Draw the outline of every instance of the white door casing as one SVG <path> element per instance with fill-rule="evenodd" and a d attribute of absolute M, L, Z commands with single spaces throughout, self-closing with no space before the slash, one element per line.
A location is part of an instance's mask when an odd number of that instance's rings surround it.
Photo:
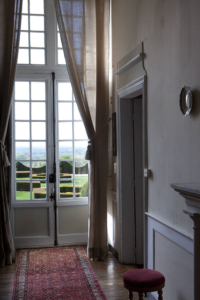
<path fill-rule="evenodd" d="M 135 243 L 134 218 L 133 220 L 134 212 L 134 199 L 133 195 L 134 191 L 133 180 L 134 182 L 133 161 L 133 139 L 132 104 L 132 99 L 142 95 L 142 126 L 143 130 L 142 134 L 143 146 L 142 152 L 143 158 L 143 169 L 147 168 L 147 153 L 146 130 L 146 75 L 144 75 L 131 82 L 117 91 L 117 149 L 118 153 L 117 162 L 118 166 L 117 187 L 118 206 L 119 238 L 119 261 L 122 263 L 134 263 L 135 251 Z M 144 244 L 143 248 L 144 254 L 144 267 L 146 264 L 146 253 L 145 249 L 146 245 L 145 224 L 145 218 L 144 213 L 146 209 L 147 197 L 147 178 L 143 176 L 143 197 L 142 201 L 143 207 L 142 219 L 143 217 Z"/>

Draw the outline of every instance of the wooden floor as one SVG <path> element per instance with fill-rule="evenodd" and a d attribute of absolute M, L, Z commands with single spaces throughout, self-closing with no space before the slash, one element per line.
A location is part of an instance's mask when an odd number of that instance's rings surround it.
<path fill-rule="evenodd" d="M 127 290 L 123 287 L 122 278 L 123 273 L 135 267 L 131 265 L 122 265 L 115 259 L 113 255 L 109 252 L 109 254 L 105 261 L 90 261 L 91 265 L 100 284 L 108 300 L 123 300 L 128 299 L 128 295 Z M 15 266 L 15 262 L 10 266 L 6 266 L 0 269 L 0 300 L 12 300 L 12 295 L 14 282 Z M 137 294 L 134 294 L 134 300 L 137 300 L 138 298 Z"/>

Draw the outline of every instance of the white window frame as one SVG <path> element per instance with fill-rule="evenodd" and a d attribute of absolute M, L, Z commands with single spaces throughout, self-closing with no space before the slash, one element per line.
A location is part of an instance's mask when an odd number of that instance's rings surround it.
<path fill-rule="evenodd" d="M 56 160 L 57 172 L 56 176 L 57 182 L 57 204 L 58 206 L 69 205 L 87 205 L 88 203 L 88 197 L 82 197 L 64 198 L 60 198 L 60 193 L 59 189 L 60 185 L 59 184 L 60 180 L 59 175 L 59 149 L 58 142 L 59 144 L 58 131 L 58 100 L 57 102 L 58 96 L 58 92 L 57 87 L 59 82 L 68 82 L 70 81 L 66 81 L 64 76 L 58 76 L 60 77 L 56 79 L 55 83 L 56 107 L 56 146 L 57 144 L 56 151 Z M 69 160 L 74 162 L 80 160 L 85 160 L 83 159 L 78 159 L 74 158 L 75 150 L 74 143 L 79 141 L 83 142 L 88 140 L 84 139 L 80 140 L 75 140 L 73 135 L 72 139 L 73 151 L 73 158 Z M 81 121 L 74 120 L 74 113 L 73 109 L 74 105 L 72 105 L 72 127 L 73 133 L 71 134 L 74 134 L 74 130 L 73 126 L 74 122 L 83 122 Z M 73 193 L 75 196 L 75 178 L 73 178 Z M 73 176 L 75 176 L 75 165 L 73 162 Z M 89 168 L 90 166 L 88 161 L 88 181 L 89 179 Z M 86 180 L 87 178 L 86 176 L 84 179 L 79 179 L 82 180 Z M 71 102 L 75 103 L 74 99 Z M 66 101 L 62 101 L 63 104 Z M 64 178 L 63 181 L 65 181 Z M 73 97 L 74 98 L 74 94 Z"/>
<path fill-rule="evenodd" d="M 22 64 L 17 64 L 16 76 L 15 81 L 46 81 L 47 87 L 46 100 L 48 103 L 48 99 L 52 99 L 52 81 L 51 76 L 52 72 L 55 72 L 56 76 L 55 86 L 57 81 L 61 81 L 70 82 L 69 76 L 67 70 L 66 65 L 58 64 L 57 49 L 58 49 L 57 32 L 57 23 L 54 4 L 52 0 L 44 0 L 45 31 L 45 57 L 46 65 Z M 65 199 L 59 202 L 59 183 L 58 181 L 59 177 L 57 173 L 57 205 L 58 206 L 63 206 L 88 205 L 88 197 L 80 198 L 75 198 L 67 200 Z M 47 191 L 47 195 L 45 201 L 41 200 L 19 200 L 15 201 L 16 195 L 15 188 L 12 188 L 12 203 L 13 207 L 23 207 L 32 203 L 34 205 L 36 202 L 41 204 L 48 204 L 49 200 L 50 190 Z M 16 182 L 15 181 L 15 147 L 14 142 L 16 138 L 13 138 L 12 157 L 12 183 Z M 48 142 L 46 152 L 47 158 L 47 162 L 50 161 L 50 157 L 52 157 L 53 145 Z M 46 122 L 48 122 L 48 118 L 52 118 L 52 106 L 46 103 Z M 56 141 L 58 141 L 57 134 L 58 130 L 57 126 L 58 122 L 57 109 L 57 92 L 55 96 L 56 102 L 55 108 L 56 114 Z M 53 169 L 51 166 L 47 166 L 46 171 L 47 172 L 46 179 L 47 184 L 48 182 L 50 173 L 53 173 Z M 57 172 L 58 172 L 59 168 L 58 148 L 57 146 L 56 155 Z M 14 127 L 15 125 L 13 121 L 12 131 L 12 135 L 14 136 Z M 47 131 L 47 140 L 50 141 L 51 137 Z M 14 108 L 12 111 L 12 120 L 14 120 Z M 13 183 L 11 187 L 14 187 Z"/>

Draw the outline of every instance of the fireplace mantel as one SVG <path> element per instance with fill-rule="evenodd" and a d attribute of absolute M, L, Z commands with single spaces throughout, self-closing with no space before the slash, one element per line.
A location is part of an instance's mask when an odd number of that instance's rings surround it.
<path fill-rule="evenodd" d="M 200 249 L 200 183 L 173 183 L 175 184 L 171 184 L 171 187 L 183 197 L 187 206 L 187 209 L 183 211 L 186 214 L 190 216 L 190 217 L 193 221 L 194 236 L 193 243 L 193 300 L 199 300 L 200 298 L 200 286 L 199 282 L 200 276 L 200 255 L 199 257 Z"/>

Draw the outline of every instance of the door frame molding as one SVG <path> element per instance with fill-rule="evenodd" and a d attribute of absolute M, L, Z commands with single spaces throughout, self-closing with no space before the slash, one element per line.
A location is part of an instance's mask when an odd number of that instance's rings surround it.
<path fill-rule="evenodd" d="M 135 246 L 134 241 L 135 234 L 133 228 L 133 214 L 134 212 L 133 197 L 129 197 L 133 191 L 133 165 L 132 163 L 133 139 L 129 137 L 131 136 L 133 130 L 132 111 L 132 99 L 142 95 L 142 129 L 143 151 L 143 169 L 147 168 L 148 164 L 147 157 L 147 121 L 146 88 L 147 76 L 143 75 L 125 86 L 117 90 L 117 164 L 118 168 L 117 175 L 118 220 L 119 248 L 119 261 L 122 263 L 134 263 Z M 143 241 L 144 249 L 143 247 L 144 267 L 147 265 L 146 262 L 146 232 L 145 211 L 147 211 L 147 177 L 143 177 Z"/>

